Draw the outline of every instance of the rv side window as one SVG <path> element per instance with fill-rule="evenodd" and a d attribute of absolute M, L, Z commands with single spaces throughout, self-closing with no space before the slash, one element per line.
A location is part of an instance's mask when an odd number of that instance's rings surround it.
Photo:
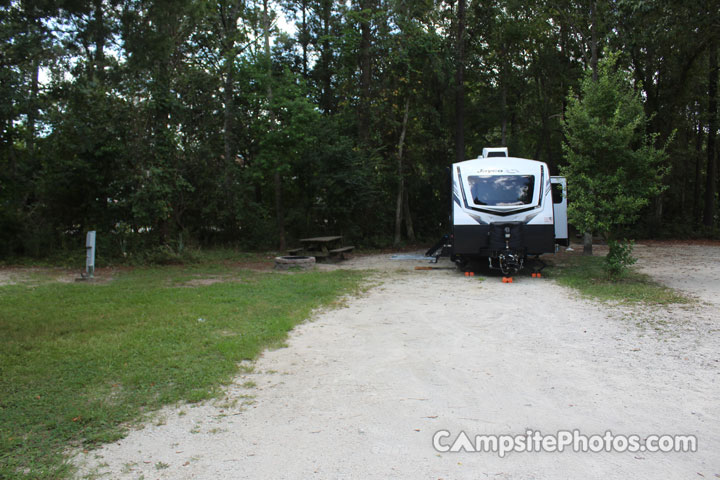
<path fill-rule="evenodd" d="M 499 206 L 511 206 L 529 204 L 532 202 L 534 191 L 534 175 L 489 175 L 487 176 L 470 176 L 468 180 L 473 201 L 476 205 Z"/>
<path fill-rule="evenodd" d="M 552 193 L 553 203 L 556 204 L 562 203 L 563 199 L 563 188 L 562 184 L 558 183 L 553 183 L 552 186 Z"/>
<path fill-rule="evenodd" d="M 489 152 L 487 157 L 489 158 L 496 157 L 506 157 L 505 153 L 500 151 L 496 151 L 492 152 Z"/>

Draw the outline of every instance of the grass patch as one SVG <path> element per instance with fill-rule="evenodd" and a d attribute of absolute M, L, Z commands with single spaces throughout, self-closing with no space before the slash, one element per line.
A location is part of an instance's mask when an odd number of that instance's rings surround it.
<path fill-rule="evenodd" d="M 228 263 L 242 261 L 256 261 L 267 260 L 268 252 L 255 252 L 239 251 L 235 249 L 218 247 L 205 249 L 188 247 L 179 252 L 166 246 L 162 246 L 129 253 L 125 256 L 109 256 L 100 246 L 96 259 L 96 268 L 100 268 L 116 266 L 133 266 L 140 267 L 148 265 L 184 265 L 195 264 L 206 265 L 211 262 L 220 263 Z M 81 242 L 80 247 L 66 250 L 57 250 L 38 258 L 29 256 L 13 256 L 0 259 L 0 266 L 12 267 L 65 268 L 73 268 L 83 272 L 85 265 L 86 250 Z"/>
<path fill-rule="evenodd" d="M 243 271 L 220 265 L 194 265 L 186 267 L 143 268 L 121 273 L 109 284 L 41 282 L 0 287 L 0 474 L 0 478 L 56 478 L 71 475 L 72 469 L 64 460 L 68 447 L 91 446 L 123 437 L 125 425 L 164 405 L 182 401 L 194 402 L 213 397 L 238 371 L 238 361 L 254 359 L 266 346 L 281 343 L 290 329 L 308 317 L 314 308 L 333 303 L 340 294 L 356 291 L 363 274 L 349 271 L 311 272 L 288 275 Z M 186 288 L 187 279 L 219 274 L 228 281 Z"/>
<path fill-rule="evenodd" d="M 624 303 L 669 304 L 680 303 L 690 303 L 692 299 L 654 281 L 650 277 L 631 268 L 623 278 L 616 280 L 610 279 L 603 267 L 604 257 L 575 255 L 567 257 L 560 262 L 555 263 L 551 268 L 547 270 L 548 277 L 556 279 L 559 284 L 577 289 L 581 294 L 603 301 L 616 301 Z"/>

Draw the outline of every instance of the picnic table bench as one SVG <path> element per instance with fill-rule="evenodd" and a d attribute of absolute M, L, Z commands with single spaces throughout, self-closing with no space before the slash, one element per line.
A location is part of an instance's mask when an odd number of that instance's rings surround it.
<path fill-rule="evenodd" d="M 329 250 L 330 257 L 331 256 L 339 256 L 340 259 L 346 259 L 345 254 L 348 253 L 352 252 L 352 250 L 356 247 L 352 246 L 345 246 L 347 247 L 343 247 L 335 249 Z"/>

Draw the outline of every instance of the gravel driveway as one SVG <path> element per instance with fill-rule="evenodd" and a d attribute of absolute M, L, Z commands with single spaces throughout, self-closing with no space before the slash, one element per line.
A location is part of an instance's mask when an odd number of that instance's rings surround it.
<path fill-rule="evenodd" d="M 121 441 L 77 457 L 82 475 L 98 475 L 105 478 L 218 479 L 465 479 L 671 479 L 720 478 L 720 318 L 716 302 L 720 295 L 720 247 L 709 246 L 686 249 L 638 246 L 639 267 L 674 286 L 687 289 L 700 298 L 696 304 L 666 307 L 626 307 L 595 303 L 546 279 L 517 278 L 514 284 L 502 284 L 499 278 L 467 278 L 452 269 L 415 271 L 416 261 L 389 262 L 389 256 L 359 257 L 343 265 L 347 268 L 375 267 L 377 285 L 360 298 L 349 299 L 347 307 L 320 313 L 293 331 L 286 348 L 267 352 L 255 363 L 253 373 L 239 375 L 224 399 L 207 404 L 164 409 L 154 422 Z M 444 429 L 450 433 L 446 443 L 464 431 L 470 437 L 481 434 L 523 435 L 528 429 L 545 433 L 577 429 L 583 434 L 686 434 L 698 437 L 697 453 L 543 453 L 511 452 L 501 459 L 496 453 L 438 452 L 433 447 L 433 434 Z M 706 274 L 701 289 L 672 275 L 691 275 Z M 690 270 L 674 270 L 667 263 L 677 262 Z"/>

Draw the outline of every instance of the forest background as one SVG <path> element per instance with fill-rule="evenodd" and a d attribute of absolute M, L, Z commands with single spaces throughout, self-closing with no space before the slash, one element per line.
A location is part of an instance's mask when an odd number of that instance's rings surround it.
<path fill-rule="evenodd" d="M 485 146 L 508 146 L 511 155 L 545 161 L 555 175 L 564 164 L 563 127 L 569 96 L 578 95 L 585 72 L 595 70 L 606 51 L 618 52 L 617 68 L 625 70 L 642 97 L 648 130 L 668 152 L 664 191 L 650 202 L 630 233 L 639 237 L 718 236 L 717 97 L 720 1 L 634 0 L 350 0 L 214 1 L 192 0 L 6 0 L 0 2 L 0 257 L 37 256 L 81 248 L 86 230 L 97 230 L 99 254 L 117 259 L 159 249 L 178 254 L 191 247 L 285 248 L 300 237 L 330 233 L 343 235 L 346 241 L 366 247 L 434 240 L 449 229 L 450 191 L 448 169 L 451 163 L 477 156 Z"/>

